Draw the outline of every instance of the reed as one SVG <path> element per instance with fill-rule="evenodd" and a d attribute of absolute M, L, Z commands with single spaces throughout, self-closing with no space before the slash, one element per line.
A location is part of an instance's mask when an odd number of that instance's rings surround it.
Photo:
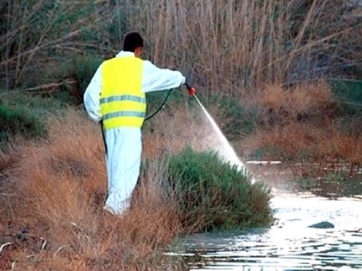
<path fill-rule="evenodd" d="M 161 66 L 174 67 L 180 69 L 192 78 L 192 82 L 207 93 L 220 93 L 241 98 L 247 92 L 251 93 L 266 84 L 278 82 L 288 85 L 316 78 L 356 74 L 360 66 L 361 52 L 360 47 L 361 21 L 355 13 L 359 6 L 348 5 L 347 1 L 329 0 L 308 1 L 304 0 L 226 1 L 205 1 L 201 2 L 157 0 L 147 1 L 143 0 L 131 1 L 127 0 L 107 1 L 82 1 L 69 5 L 64 2 L 28 1 L 26 5 L 21 0 L 7 1 L 2 10 L 3 18 L 0 38 L 4 41 L 0 49 L 1 60 L 0 67 L 6 88 L 43 85 L 47 83 L 61 83 L 65 78 L 56 78 L 50 73 L 52 67 L 61 65 L 67 59 L 80 55 L 91 55 L 103 58 L 113 56 L 120 48 L 123 35 L 130 30 L 138 30 L 146 39 L 145 57 Z M 69 70 L 75 70 L 70 63 Z"/>

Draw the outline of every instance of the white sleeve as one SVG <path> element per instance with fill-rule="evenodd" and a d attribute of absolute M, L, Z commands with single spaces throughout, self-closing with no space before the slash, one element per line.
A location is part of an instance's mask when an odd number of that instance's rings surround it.
<path fill-rule="evenodd" d="M 87 112 L 89 116 L 93 121 L 98 122 L 102 119 L 100 104 L 100 95 L 102 88 L 102 86 L 101 65 L 97 70 L 93 77 L 84 94 L 84 105 Z"/>
<path fill-rule="evenodd" d="M 143 73 L 142 82 L 142 92 L 147 93 L 149 92 L 163 90 L 175 88 L 185 83 L 186 79 L 179 71 L 175 71 L 168 69 L 163 69 L 157 67 L 149 61 L 144 61 Z"/>

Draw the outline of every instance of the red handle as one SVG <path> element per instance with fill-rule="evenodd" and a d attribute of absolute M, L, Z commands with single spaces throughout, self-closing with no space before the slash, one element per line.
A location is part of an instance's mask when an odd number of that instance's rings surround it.
<path fill-rule="evenodd" d="M 191 87 L 188 91 L 190 96 L 192 96 L 196 94 L 196 92 L 195 88 Z"/>
<path fill-rule="evenodd" d="M 185 85 L 187 89 L 190 96 L 192 96 L 196 94 L 196 89 L 190 86 L 186 83 L 185 84 Z"/>

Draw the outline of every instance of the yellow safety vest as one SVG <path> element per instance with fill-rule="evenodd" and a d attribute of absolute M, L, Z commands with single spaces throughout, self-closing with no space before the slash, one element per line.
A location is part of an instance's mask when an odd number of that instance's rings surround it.
<path fill-rule="evenodd" d="M 143 60 L 132 56 L 121 58 L 117 57 L 106 61 L 102 63 L 102 89 L 100 97 L 101 110 L 104 128 L 109 129 L 120 127 L 142 127 L 146 112 L 146 100 L 145 95 L 141 90 L 143 67 Z"/>

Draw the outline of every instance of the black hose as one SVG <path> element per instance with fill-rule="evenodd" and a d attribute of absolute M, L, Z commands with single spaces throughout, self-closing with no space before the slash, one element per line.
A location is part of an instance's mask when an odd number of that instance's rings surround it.
<path fill-rule="evenodd" d="M 172 89 L 170 89 L 167 94 L 163 101 L 160 105 L 153 113 L 146 117 L 145 116 L 145 121 L 148 120 L 157 114 L 162 108 L 166 102 L 168 98 L 171 93 Z"/>
<path fill-rule="evenodd" d="M 153 113 L 146 117 L 145 116 L 145 120 L 148 120 L 157 114 L 162 108 L 166 102 L 171 93 L 172 89 L 170 89 L 167 94 L 163 101 L 157 109 Z M 105 138 L 105 133 L 102 119 L 100 122 L 102 138 L 104 145 L 106 155 L 107 157 L 107 146 Z"/>
<path fill-rule="evenodd" d="M 101 130 L 102 138 L 105 150 L 105 153 L 107 157 L 108 149 L 107 151 L 107 146 L 105 138 L 105 132 L 103 124 L 103 120 L 100 121 L 100 126 Z"/>

